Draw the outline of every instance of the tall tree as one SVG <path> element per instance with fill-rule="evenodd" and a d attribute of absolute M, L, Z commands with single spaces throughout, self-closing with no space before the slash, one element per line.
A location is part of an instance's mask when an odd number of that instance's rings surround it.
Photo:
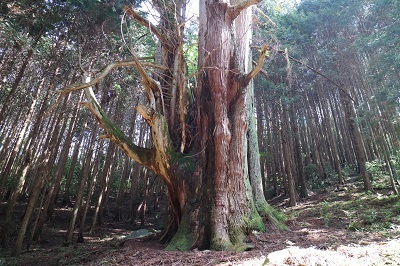
<path fill-rule="evenodd" d="M 163 241 L 170 241 L 169 248 L 177 249 L 202 248 L 208 247 L 221 250 L 243 248 L 246 230 L 250 228 L 264 229 L 262 221 L 255 207 L 248 173 L 247 142 L 248 114 L 246 108 L 246 96 L 249 83 L 261 68 L 267 47 L 263 46 L 257 66 L 252 70 L 248 70 L 251 17 L 251 6 L 261 1 L 254 0 L 236 2 L 208 0 L 200 3 L 199 66 L 199 77 L 198 88 L 194 91 L 195 103 L 190 107 L 188 88 L 183 77 L 185 64 L 183 60 L 182 47 L 185 16 L 185 1 L 176 1 L 174 5 L 154 1 L 154 5 L 161 15 L 162 20 L 158 28 L 129 7 L 125 7 L 125 12 L 130 18 L 148 28 L 159 40 L 161 59 L 155 67 L 162 70 L 162 82 L 158 82 L 149 74 L 145 63 L 140 61 L 131 48 L 132 61 L 113 62 L 96 75 L 91 82 L 75 85 L 63 90 L 63 94 L 85 88 L 87 99 L 85 105 L 92 113 L 107 133 L 107 137 L 113 141 L 130 157 L 158 174 L 167 186 L 172 213 L 170 222 L 163 236 Z M 91 87 L 98 82 L 114 68 L 122 66 L 134 66 L 138 69 L 147 99 L 147 104 L 141 104 L 135 109 L 150 125 L 153 148 L 144 148 L 136 145 L 106 116 L 95 96 Z M 189 107 L 192 111 L 191 118 L 187 118 Z"/>

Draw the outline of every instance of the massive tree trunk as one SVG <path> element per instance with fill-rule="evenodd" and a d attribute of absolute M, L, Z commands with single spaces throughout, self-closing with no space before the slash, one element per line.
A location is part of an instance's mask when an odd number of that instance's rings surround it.
<path fill-rule="evenodd" d="M 240 250 L 247 247 L 244 244 L 246 231 L 254 228 L 262 230 L 264 226 L 255 206 L 248 173 L 247 146 L 248 114 L 246 108 L 246 96 L 249 83 L 261 68 L 267 46 L 262 47 L 258 64 L 251 72 L 246 69 L 249 55 L 251 11 L 248 7 L 261 1 L 253 0 L 236 3 L 225 1 L 206 0 L 200 2 L 200 11 L 201 15 L 199 41 L 199 84 L 196 94 L 196 108 L 192 118 L 190 142 L 186 125 L 187 100 L 184 95 L 185 83 L 180 75 L 175 75 L 183 65 L 181 53 L 182 31 L 178 26 L 185 11 L 176 9 L 185 5 L 176 5 L 174 12 L 178 12 L 171 24 L 165 24 L 159 29 L 139 16 L 135 11 L 128 7 L 124 8 L 129 17 L 147 27 L 159 38 L 161 47 L 171 47 L 171 41 L 175 42 L 177 50 L 167 50 L 175 56 L 163 55 L 161 64 L 169 68 L 173 65 L 173 71 L 164 72 L 164 80 L 172 80 L 166 83 L 157 82 L 147 73 L 145 67 L 131 51 L 134 60 L 114 63 L 105 68 L 90 82 L 68 88 L 62 92 L 66 93 L 84 88 L 88 101 L 84 104 L 107 132 L 106 136 L 119 146 L 128 156 L 154 172 L 162 179 L 167 186 L 171 212 L 171 219 L 161 240 L 170 242 L 168 249 L 210 248 L 221 250 Z M 114 123 L 109 120 L 97 101 L 91 87 L 114 68 L 122 66 L 135 66 L 138 70 L 149 103 L 137 106 L 136 110 L 147 122 L 150 127 L 152 142 L 152 148 L 144 148 L 134 144 Z M 167 100 L 162 95 L 167 89 L 172 98 Z M 165 8 L 165 18 L 171 18 L 170 13 L 171 9 Z M 169 31 L 176 31 L 172 38 L 166 38 Z M 179 119 L 175 118 L 175 112 L 179 114 Z"/>

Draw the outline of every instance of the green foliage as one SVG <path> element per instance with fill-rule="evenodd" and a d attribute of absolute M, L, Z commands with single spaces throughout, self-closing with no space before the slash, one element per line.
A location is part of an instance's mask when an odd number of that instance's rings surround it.
<path fill-rule="evenodd" d="M 304 173 L 307 179 L 315 179 L 317 176 L 317 166 L 314 164 L 309 164 L 304 167 Z"/>
<path fill-rule="evenodd" d="M 192 76 L 197 73 L 198 49 L 198 36 L 197 34 L 198 30 L 196 25 L 190 24 L 188 28 L 186 28 L 185 36 L 184 49 L 185 60 L 186 60 L 188 71 L 188 76 L 192 78 L 189 82 L 193 82 L 193 77 Z M 190 84 L 188 85 L 194 86 L 194 84 Z"/>
<path fill-rule="evenodd" d="M 384 163 L 385 162 L 378 160 L 380 159 L 376 159 L 376 160 L 368 162 L 366 164 L 368 172 L 375 176 L 377 175 L 381 175 L 385 174 Z"/>
<path fill-rule="evenodd" d="M 378 212 L 374 209 L 367 209 L 362 215 L 361 217 L 363 222 L 364 223 L 362 224 L 371 225 L 378 220 Z"/>
<path fill-rule="evenodd" d="M 400 214 L 400 200 L 398 200 L 393 206 L 394 211 L 398 214 Z"/>
<path fill-rule="evenodd" d="M 349 189 L 349 191 L 335 192 L 312 208 L 305 208 L 302 210 L 297 210 L 290 215 L 301 221 L 301 216 L 312 216 L 320 218 L 326 227 L 338 227 L 345 228 L 351 231 L 378 232 L 383 234 L 391 230 L 399 222 L 400 216 L 400 202 L 397 196 L 383 196 L 378 194 L 361 192 Z"/>
<path fill-rule="evenodd" d="M 331 209 L 333 206 L 333 204 L 329 202 L 324 201 L 319 203 L 320 211 L 320 218 L 321 216 L 324 222 L 325 226 L 329 227 L 329 224 L 333 216 Z"/>
<path fill-rule="evenodd" d="M 362 225 L 357 221 L 351 221 L 348 226 L 347 229 L 351 231 L 360 231 L 362 229 Z"/>
<path fill-rule="evenodd" d="M 360 43 L 363 49 L 371 51 L 376 51 L 372 54 L 371 67 L 369 73 L 372 77 L 371 83 L 376 86 L 377 89 L 376 100 L 386 105 L 386 107 L 393 107 L 398 106 L 398 101 L 400 94 L 398 89 L 399 81 L 396 73 L 400 66 L 399 48 L 400 40 L 399 28 L 400 22 L 399 18 L 400 10 L 400 6 L 398 1 L 386 0 L 376 0 L 371 6 L 371 12 L 367 14 L 368 23 L 374 26 L 376 30 L 371 30 L 365 34 L 364 43 Z"/>
<path fill-rule="evenodd" d="M 250 218 L 248 217 L 244 217 L 244 219 L 246 226 L 249 230 L 254 230 L 262 232 L 265 232 L 265 226 L 263 221 L 261 217 L 258 213 L 254 212 L 253 215 L 254 216 Z"/>
<path fill-rule="evenodd" d="M 114 83 L 113 86 L 114 91 L 115 90 L 117 94 L 121 94 L 122 90 L 121 85 L 117 83 Z"/>
<path fill-rule="evenodd" d="M 284 213 L 277 210 L 273 207 L 270 205 L 268 204 L 261 207 L 259 205 L 257 208 L 259 211 L 260 215 L 268 217 L 268 218 L 272 224 L 281 230 L 286 230 L 288 229 L 285 223 L 287 220 L 287 218 Z"/>
<path fill-rule="evenodd" d="M 366 231 L 370 232 L 383 231 L 390 229 L 396 221 L 396 214 L 393 210 L 393 206 L 397 206 L 393 202 L 397 199 L 393 197 L 376 197 L 376 195 L 372 193 L 361 193 L 355 195 L 354 199 L 343 204 L 343 209 L 347 210 L 348 217 L 351 221 L 348 225 L 348 230 L 359 231 Z"/>
<path fill-rule="evenodd" d="M 76 163 L 74 169 L 71 169 L 71 158 L 68 158 L 68 159 L 65 166 L 64 174 L 64 178 L 62 179 L 60 189 L 63 191 L 65 188 L 66 180 L 66 176 L 71 172 L 69 171 L 73 171 L 73 174 L 71 183 L 71 187 L 69 193 L 72 195 L 74 195 L 78 189 L 78 187 L 82 171 L 82 166 L 78 160 Z"/>

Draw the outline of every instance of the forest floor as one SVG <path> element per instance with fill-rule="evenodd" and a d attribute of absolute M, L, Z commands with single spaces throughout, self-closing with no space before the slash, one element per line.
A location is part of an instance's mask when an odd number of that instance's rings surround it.
<path fill-rule="evenodd" d="M 222 266 L 233 265 L 296 265 L 300 266 L 325 265 L 400 265 L 400 198 L 388 194 L 387 190 L 380 190 L 375 194 L 363 192 L 350 185 L 341 189 L 329 190 L 311 195 L 294 207 L 287 207 L 287 200 L 280 198 L 273 199 L 270 203 L 287 216 L 288 231 L 281 231 L 275 228 L 266 220 L 267 233 L 255 232 L 247 239 L 255 246 L 252 250 L 238 253 L 234 252 L 221 252 L 205 250 L 193 250 L 188 252 L 164 251 L 164 246 L 149 237 L 133 239 L 125 238 L 134 231 L 125 224 L 108 224 L 96 231 L 96 236 L 85 237 L 85 242 L 66 247 L 62 245 L 67 219 L 66 214 L 58 213 L 52 223 L 45 228 L 44 241 L 31 244 L 30 251 L 25 251 L 18 257 L 10 257 L 9 251 L 0 251 L 0 265 L 124 265 L 218 265 Z"/>

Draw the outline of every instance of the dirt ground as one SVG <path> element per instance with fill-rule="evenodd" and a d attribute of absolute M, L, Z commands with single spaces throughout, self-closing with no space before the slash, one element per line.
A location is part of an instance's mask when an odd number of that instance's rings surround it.
<path fill-rule="evenodd" d="M 124 224 L 110 224 L 98 230 L 96 236 L 86 237 L 84 243 L 66 247 L 62 245 L 62 240 L 66 231 L 60 226 L 61 220 L 54 219 L 53 223 L 46 227 L 45 240 L 40 243 L 33 243 L 30 250 L 15 258 L 9 256 L 9 251 L 0 251 L 0 265 L 86 265 L 138 265 L 142 266 L 151 265 L 224 265 L 296 265 L 300 266 L 325 265 L 400 265 L 400 225 L 393 225 L 387 230 L 374 232 L 362 230 L 350 231 L 348 225 L 350 219 L 338 212 L 335 216 L 322 217 L 314 210 L 327 200 L 332 201 L 332 194 L 337 193 L 337 200 L 351 200 L 346 192 L 340 196 L 338 192 L 331 191 L 309 197 L 295 207 L 289 208 L 285 207 L 286 202 L 281 199 L 276 199 L 271 203 L 286 214 L 289 219 L 287 223 L 289 231 L 281 231 L 276 229 L 266 220 L 268 230 L 264 233 L 254 232 L 248 239 L 255 247 L 249 251 L 239 253 L 231 252 L 204 251 L 194 250 L 187 252 L 167 251 L 163 250 L 164 246 L 153 240 L 147 238 L 139 239 L 127 239 L 122 238 L 132 233 L 132 228 Z"/>

